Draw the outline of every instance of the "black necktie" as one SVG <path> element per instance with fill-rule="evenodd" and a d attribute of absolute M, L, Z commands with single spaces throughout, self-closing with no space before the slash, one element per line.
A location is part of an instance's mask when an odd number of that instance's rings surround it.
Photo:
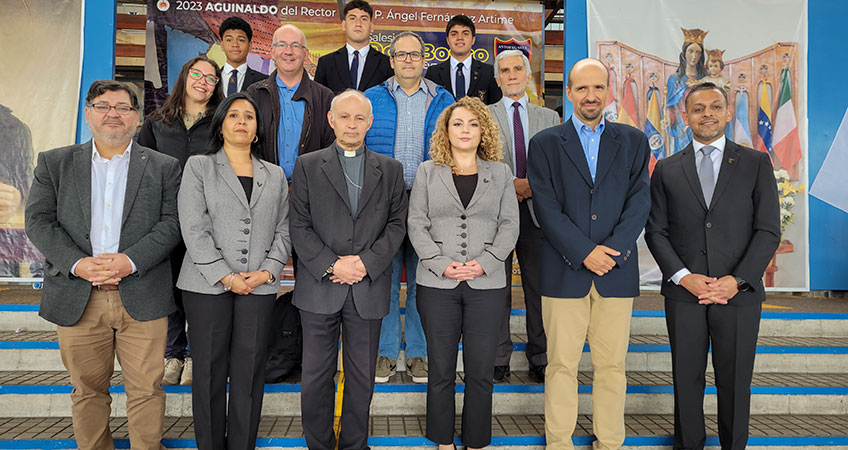
<path fill-rule="evenodd" d="M 230 74 L 230 77 L 228 83 L 227 92 L 227 96 L 230 96 L 238 91 L 238 73 L 237 69 L 233 69 Z"/>
<path fill-rule="evenodd" d="M 458 100 L 466 95 L 465 89 L 465 79 L 463 71 L 464 64 L 460 62 L 457 66 L 456 79 L 455 83 L 456 85 L 456 93 L 455 98 Z"/>
<path fill-rule="evenodd" d="M 353 58 L 352 62 L 350 66 L 350 73 L 351 85 L 353 89 L 357 89 L 358 85 L 357 84 L 359 61 L 359 52 L 354 50 L 353 54 Z"/>

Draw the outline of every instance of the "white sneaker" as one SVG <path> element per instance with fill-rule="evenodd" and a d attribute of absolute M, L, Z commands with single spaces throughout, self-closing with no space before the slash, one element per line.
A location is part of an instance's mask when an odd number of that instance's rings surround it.
<path fill-rule="evenodd" d="M 180 385 L 191 385 L 193 380 L 193 363 L 192 358 L 188 357 L 184 360 L 182 373 L 180 379 Z"/>
<path fill-rule="evenodd" d="M 375 383 L 384 383 L 388 382 L 391 377 L 396 374 L 396 362 L 388 357 L 384 356 L 378 356 L 376 364 L 375 377 Z"/>
<path fill-rule="evenodd" d="M 174 358 L 166 358 L 164 365 L 164 373 L 162 381 L 162 385 L 172 385 L 179 384 L 182 371 L 183 371 L 183 363 L 181 360 Z"/>

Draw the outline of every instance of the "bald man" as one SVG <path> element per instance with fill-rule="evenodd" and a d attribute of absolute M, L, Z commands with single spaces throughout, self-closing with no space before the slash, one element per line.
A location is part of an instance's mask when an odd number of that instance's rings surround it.
<path fill-rule="evenodd" d="M 302 424 L 309 449 L 333 450 L 336 443 L 333 431 L 334 403 L 334 376 L 336 372 L 340 328 L 345 382 L 338 449 L 367 449 L 369 408 L 375 381 L 375 371 L 382 317 L 388 314 L 393 257 L 403 241 L 406 231 L 407 201 L 401 162 L 368 150 L 364 144 L 365 136 L 373 121 L 371 102 L 359 91 L 347 90 L 333 100 L 327 118 L 337 140 L 329 147 L 298 158 L 295 165 L 290 201 L 290 227 L 296 252 L 298 273 L 293 302 L 300 310 L 303 331 Z"/>
<path fill-rule="evenodd" d="M 266 145 L 263 150 L 263 159 L 280 165 L 284 170 L 287 180 L 291 180 L 296 158 L 300 155 L 330 146 L 334 139 L 333 132 L 327 121 L 327 114 L 334 94 L 327 88 L 311 80 L 304 69 L 304 64 L 308 56 L 308 50 L 305 35 L 299 28 L 293 25 L 283 25 L 274 32 L 272 43 L 272 56 L 276 68 L 267 78 L 250 86 L 246 92 L 256 100 L 261 124 L 264 128 Z"/>
<path fill-rule="evenodd" d="M 544 237 L 540 246 L 542 311 L 543 325 L 548 341 L 548 363 L 545 376 L 546 443 L 548 449 L 573 449 L 572 436 L 577 416 L 577 368 L 588 336 L 594 370 L 593 385 L 593 427 L 597 440 L 592 446 L 596 449 L 618 449 L 625 439 L 624 411 L 626 386 L 625 369 L 633 297 L 639 295 L 639 277 L 636 241 L 647 220 L 650 207 L 650 195 L 648 173 L 649 148 L 646 136 L 640 131 L 627 125 L 604 122 L 603 111 L 608 93 L 608 70 L 599 60 L 585 59 L 575 64 L 569 73 L 566 92 L 574 110 L 573 116 L 561 125 L 539 132 L 529 142 L 527 174 L 534 201 L 534 209 Z"/>

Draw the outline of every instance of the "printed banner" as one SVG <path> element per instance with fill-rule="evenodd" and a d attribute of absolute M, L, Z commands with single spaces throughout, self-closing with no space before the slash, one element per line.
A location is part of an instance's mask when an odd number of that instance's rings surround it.
<path fill-rule="evenodd" d="M 9 282 L 35 281 L 43 275 L 43 257 L 27 238 L 24 231 L 24 209 L 37 153 L 54 148 L 73 144 L 75 140 L 81 71 L 82 25 L 82 0 L 71 0 L 60 2 L 4 2 L 0 28 L 0 39 L 7 44 L 0 51 L 0 59 L 8 63 L 0 73 L 0 281 Z"/>
<path fill-rule="evenodd" d="M 338 2 L 334 0 L 293 1 L 259 0 L 224 1 L 208 0 L 185 1 L 149 0 L 148 15 L 148 46 L 155 45 L 155 50 L 148 49 L 148 55 L 156 55 L 156 59 L 149 58 L 145 72 L 145 112 L 150 112 L 164 102 L 182 65 L 187 60 L 199 54 L 205 54 L 223 66 L 225 59 L 217 32 L 223 20 L 231 16 L 238 16 L 250 23 L 253 30 L 252 50 L 248 57 L 248 66 L 268 74 L 275 68 L 271 57 L 272 34 L 282 24 L 294 24 L 305 32 L 309 51 L 306 69 L 313 76 L 319 58 L 344 46 L 345 40 L 340 25 Z M 455 14 L 465 14 L 474 21 L 477 34 L 472 56 L 481 62 L 492 64 L 498 52 L 507 49 L 519 49 L 528 54 L 535 81 L 529 93 L 532 102 L 541 104 L 544 82 L 543 6 L 537 2 L 514 1 L 447 1 L 415 2 L 400 0 L 375 0 L 369 2 L 374 9 L 375 30 L 371 37 L 371 46 L 387 54 L 393 37 L 403 31 L 414 31 L 422 36 L 426 44 L 425 58 L 428 66 L 447 60 L 450 56 L 445 33 L 445 25 Z"/>
<path fill-rule="evenodd" d="M 776 290 L 808 290 L 807 179 L 806 45 L 807 35 L 807 0 L 777 0 L 766 4 L 757 1 L 719 0 L 707 4 L 692 0 L 644 3 L 609 0 L 588 0 L 589 54 L 603 61 L 610 71 L 610 94 L 605 111 L 606 119 L 631 124 L 648 134 L 651 150 L 651 171 L 658 160 L 682 150 L 692 141 L 692 132 L 683 121 L 684 100 L 692 86 L 707 81 L 715 83 L 727 92 L 732 119 L 725 129 L 725 136 L 738 143 L 768 153 L 774 165 L 780 198 L 782 241 L 765 274 L 765 285 Z M 642 287 L 659 288 L 662 275 L 640 237 L 640 266 Z"/>

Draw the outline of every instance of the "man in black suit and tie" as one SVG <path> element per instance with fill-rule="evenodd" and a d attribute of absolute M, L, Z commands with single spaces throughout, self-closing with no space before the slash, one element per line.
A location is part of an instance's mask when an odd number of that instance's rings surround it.
<path fill-rule="evenodd" d="M 646 241 L 663 274 L 662 294 L 665 298 L 666 321 L 672 354 L 675 400 L 674 449 L 704 449 L 706 436 L 703 409 L 707 352 L 711 346 L 718 400 L 718 425 L 720 444 L 723 449 L 745 449 L 748 437 L 750 391 L 761 311 L 765 295 L 762 277 L 779 244 L 781 234 L 778 193 L 769 154 L 738 145 L 724 137 L 724 127 L 731 120 L 725 91 L 710 82 L 692 88 L 685 101 L 684 121 L 692 129 L 694 141 L 680 152 L 658 162 L 652 175 L 651 186 L 652 207 L 646 229 Z"/>
<path fill-rule="evenodd" d="M 345 383 L 338 448 L 367 449 L 369 409 L 375 381 L 375 373 L 382 318 L 388 313 L 393 259 L 405 236 L 408 205 L 401 162 L 368 150 L 363 142 L 373 119 L 370 102 L 360 91 L 348 90 L 333 99 L 328 117 L 337 139 L 330 147 L 301 156 L 296 160 L 290 199 L 290 230 L 297 258 L 298 275 L 293 302 L 300 310 L 303 330 L 302 421 L 307 444 L 310 449 L 333 450 L 336 445 L 333 426 L 335 392 L 333 379 L 337 367 L 340 327 Z"/>
<path fill-rule="evenodd" d="M 456 100 L 467 95 L 478 98 L 488 105 L 498 102 L 502 97 L 502 92 L 494 78 L 494 72 L 491 65 L 479 62 L 472 57 L 473 46 L 475 42 L 476 30 L 473 21 L 465 15 L 455 15 L 448 23 L 446 27 L 446 40 L 450 49 L 450 57 L 448 61 L 428 68 L 424 77 L 448 89 Z"/>
<path fill-rule="evenodd" d="M 345 33 L 346 45 L 334 52 L 323 56 L 319 59 L 315 75 L 315 81 L 327 87 L 336 94 L 351 88 L 364 91 L 383 82 L 394 74 L 388 57 L 370 46 L 370 34 L 374 31 L 373 14 L 373 9 L 367 1 L 361 0 L 353 0 L 346 4 L 343 10 L 342 21 L 342 29 Z"/>
<path fill-rule="evenodd" d="M 251 48 L 252 30 L 249 24 L 239 17 L 229 17 L 223 21 L 219 29 L 222 49 L 226 57 L 226 62 L 222 70 L 221 87 L 225 96 L 244 91 L 252 84 L 267 78 L 264 74 L 249 67 L 246 62 L 247 56 Z"/>
<path fill-rule="evenodd" d="M 130 444 L 133 449 L 160 450 L 166 398 L 162 386 L 168 314 L 175 310 L 169 255 L 181 238 L 176 204 L 181 171 L 176 159 L 131 142 L 139 120 L 137 97 L 125 84 L 110 80 L 94 81 L 86 97 L 85 118 L 94 139 L 82 144 L 40 152 L 25 211 L 27 236 L 45 256 L 44 281 L 39 316 L 57 325 L 59 349 L 74 388 L 71 394 L 74 433 L 78 449 L 114 449 L 109 426 L 110 408 L 109 381 L 114 371 L 115 355 L 120 363 L 126 389 Z"/>

